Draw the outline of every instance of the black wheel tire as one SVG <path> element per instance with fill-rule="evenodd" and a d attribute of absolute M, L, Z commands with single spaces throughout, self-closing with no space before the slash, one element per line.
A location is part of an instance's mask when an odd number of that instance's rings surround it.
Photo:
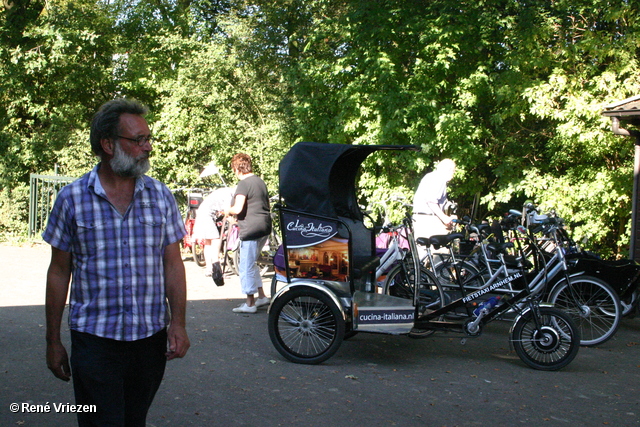
<path fill-rule="evenodd" d="M 206 265 L 205 257 L 204 252 L 204 246 L 199 244 L 196 240 L 192 240 L 192 253 L 193 259 L 196 263 L 197 265 L 201 267 Z"/>
<path fill-rule="evenodd" d="M 538 326 L 532 310 L 519 317 L 513 327 L 510 339 L 517 354 L 526 365 L 538 370 L 552 371 L 561 369 L 570 363 L 577 355 L 580 345 L 580 335 L 571 316 L 563 311 L 555 308 L 547 307 L 539 307 L 540 319 L 540 325 Z"/>
<path fill-rule="evenodd" d="M 436 265 L 434 269 L 436 277 L 438 278 L 442 287 L 446 289 L 449 288 L 457 290 L 459 287 L 457 279 L 457 272 L 459 272 L 461 281 L 463 287 L 468 288 L 470 292 L 475 289 L 479 289 L 483 287 L 485 283 L 484 279 L 479 273 L 479 269 L 472 263 L 464 261 L 460 263 L 456 272 L 456 270 L 449 260 L 445 260 Z"/>
<path fill-rule="evenodd" d="M 232 264 L 237 275 L 239 275 L 240 253 L 240 245 L 238 245 L 238 246 L 233 252 L 232 250 L 231 256 L 233 261 Z"/>
<path fill-rule="evenodd" d="M 239 266 L 236 262 L 239 260 L 239 256 L 237 254 L 238 250 L 234 250 L 236 251 L 227 251 L 226 255 L 226 264 L 228 265 L 231 272 L 236 275 L 239 275 Z"/>
<path fill-rule="evenodd" d="M 434 275 L 425 267 L 421 267 L 421 276 L 419 286 L 419 305 L 418 314 L 423 315 L 441 308 L 445 303 L 445 298 L 443 290 Z M 405 267 L 398 265 L 388 273 L 383 289 L 383 293 L 393 296 L 408 299 L 414 299 L 413 285 L 414 281 L 411 267 Z M 425 338 L 433 334 L 436 330 L 426 330 L 413 328 L 408 336 L 412 338 Z M 432 320 L 439 321 L 444 320 L 444 316 Z"/>
<path fill-rule="evenodd" d="M 238 275 L 234 267 L 233 262 L 230 257 L 228 253 L 225 253 L 224 258 L 225 258 L 223 263 L 220 264 L 225 266 L 224 267 L 223 273 L 226 274 L 234 274 Z"/>
<path fill-rule="evenodd" d="M 284 293 L 271 302 L 268 321 L 269 336 L 273 344 L 280 354 L 292 362 L 304 364 L 318 364 L 332 357 L 340 346 L 345 335 L 345 323 L 340 309 L 329 296 L 320 290 L 309 288 L 295 288 Z"/>
<path fill-rule="evenodd" d="M 569 283 L 564 279 L 554 286 L 549 295 L 549 301 L 557 308 L 565 311 L 571 315 L 581 335 L 581 346 L 594 346 L 602 343 L 613 337 L 619 326 L 622 315 L 622 306 L 618 296 L 611 286 L 599 279 L 585 275 L 570 277 Z"/>

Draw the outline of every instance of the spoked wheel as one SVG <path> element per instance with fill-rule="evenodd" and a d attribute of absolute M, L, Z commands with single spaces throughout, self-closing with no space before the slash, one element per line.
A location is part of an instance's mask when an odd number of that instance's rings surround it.
<path fill-rule="evenodd" d="M 442 286 L 448 288 L 458 289 L 458 283 L 462 283 L 467 290 L 478 289 L 484 286 L 485 282 L 484 278 L 480 275 L 477 267 L 473 264 L 469 262 L 461 262 L 456 266 L 453 265 L 450 260 L 445 260 L 435 265 L 434 271 Z"/>
<path fill-rule="evenodd" d="M 523 362 L 534 369 L 551 371 L 561 369 L 570 363 L 576 356 L 580 345 L 580 338 L 579 333 L 570 315 L 558 309 L 549 307 L 540 307 L 536 310 L 540 315 L 535 314 L 533 310 L 528 311 L 517 320 L 512 329 L 511 336 L 511 341 L 517 354 Z"/>
<path fill-rule="evenodd" d="M 262 262 L 258 261 L 258 265 L 260 270 L 260 275 L 263 277 L 267 275 L 271 269 L 271 264 L 264 262 Z"/>
<path fill-rule="evenodd" d="M 195 238 L 192 242 L 192 252 L 193 258 L 197 265 L 201 267 L 206 265 L 204 251 L 204 246 L 200 244 Z"/>
<path fill-rule="evenodd" d="M 230 255 L 232 258 L 231 266 L 235 273 L 239 276 L 239 271 L 240 259 L 241 255 L 240 246 L 233 251 L 231 251 Z M 269 264 L 258 261 L 257 263 L 260 270 L 260 275 L 263 276 L 268 273 L 269 269 Z"/>
<path fill-rule="evenodd" d="M 225 261 L 225 265 L 229 268 L 230 272 L 236 275 L 239 275 L 239 266 L 236 262 L 240 259 L 236 256 L 236 253 L 240 250 L 238 249 L 234 251 L 228 250 L 227 249 L 225 256 L 226 257 Z"/>
<path fill-rule="evenodd" d="M 240 255 L 240 245 L 238 245 L 238 247 L 233 251 L 229 252 L 230 257 L 232 260 L 231 264 L 233 269 L 237 275 L 239 275 Z"/>
<path fill-rule="evenodd" d="M 565 280 L 558 283 L 551 291 L 549 299 L 557 308 L 564 310 L 571 315 L 581 335 L 581 345 L 592 346 L 605 342 L 613 336 L 617 330 L 622 316 L 622 307 L 618 296 L 608 284 L 599 279 L 584 275 L 570 277 L 569 283 Z"/>
<path fill-rule="evenodd" d="M 421 267 L 421 273 L 419 287 L 418 316 L 421 316 L 434 311 L 442 307 L 445 303 L 444 293 L 438 281 L 426 267 Z M 398 265 L 391 270 L 387 276 L 383 290 L 385 294 L 407 299 L 414 299 L 413 283 L 415 283 L 413 273 L 416 270 L 406 265 Z M 425 338 L 433 334 L 436 331 L 429 329 L 420 329 L 414 328 L 408 335 L 413 338 Z M 433 319 L 434 321 L 443 320 L 444 316 Z"/>
<path fill-rule="evenodd" d="M 345 323 L 339 308 L 331 298 L 320 290 L 308 288 L 297 288 L 284 293 L 271 303 L 268 322 L 269 335 L 274 346 L 284 357 L 293 362 L 307 364 L 318 364 L 328 359 L 335 354 L 342 342 L 345 332 Z"/>

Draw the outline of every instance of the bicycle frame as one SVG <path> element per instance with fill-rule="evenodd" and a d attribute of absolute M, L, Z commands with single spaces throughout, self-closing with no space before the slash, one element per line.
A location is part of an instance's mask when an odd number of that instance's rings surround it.
<path fill-rule="evenodd" d="M 400 247 L 398 240 L 398 234 L 400 231 L 401 227 L 397 227 L 394 231 L 391 238 L 391 242 L 389 246 L 384 254 L 380 260 L 380 265 L 376 268 L 375 275 L 375 279 L 376 281 L 384 274 L 389 271 L 393 264 L 398 261 L 404 259 L 405 254 Z"/>
<path fill-rule="evenodd" d="M 413 232 L 412 219 L 409 210 L 407 210 L 401 226 L 398 227 L 398 231 L 403 228 L 406 234 L 405 237 L 409 244 L 409 253 L 412 254 L 411 259 L 413 271 L 419 272 L 422 266 L 422 263 L 418 256 L 418 252 L 416 243 Z M 413 299 L 413 304 L 415 308 L 417 317 L 419 294 L 419 288 L 420 274 L 414 274 L 412 287 L 414 292 Z M 397 260 L 402 260 L 406 259 L 408 254 L 402 251 L 398 245 L 398 238 L 396 234 L 393 239 L 396 245 L 396 252 L 402 257 Z M 405 269 L 405 264 L 401 263 L 402 268 Z M 404 205 L 409 209 L 410 205 Z"/>
<path fill-rule="evenodd" d="M 533 297 L 523 271 L 516 272 L 505 278 L 501 269 L 483 289 L 468 293 L 447 306 L 445 295 L 436 277 L 421 264 L 414 239 L 411 214 L 407 211 L 403 223 L 408 235 L 409 251 L 401 250 L 405 255 L 387 276 L 382 293 L 372 288 L 380 260 L 376 255 L 373 230 L 365 225 L 355 190 L 358 168 L 369 154 L 382 149 L 416 149 L 402 146 L 355 146 L 301 142 L 291 148 L 279 164 L 281 200 L 287 204 L 280 211 L 280 222 L 283 233 L 283 264 L 287 284 L 273 295 L 269 311 L 268 327 L 270 339 L 280 354 L 296 363 L 314 364 L 321 363 L 334 355 L 343 340 L 359 332 L 380 333 L 421 338 L 429 336 L 438 329 L 457 329 L 471 335 L 478 335 L 482 324 L 492 320 L 508 309 L 518 309 L 520 314 L 510 333 L 510 341 L 519 357 L 529 366 L 541 370 L 558 370 L 571 362 L 578 351 L 580 338 L 573 321 L 568 314 L 554 308 L 540 307 L 538 299 Z M 439 315 L 516 280 L 522 280 L 526 286 L 507 303 L 480 311 L 480 315 L 463 323 L 446 322 Z M 394 245 L 382 264 L 390 262 L 397 250 Z"/>
<path fill-rule="evenodd" d="M 455 264 L 458 286 L 462 294 L 461 297 L 438 309 L 416 318 L 415 327 L 422 329 L 447 330 L 459 330 L 473 336 L 480 333 L 481 327 L 511 310 L 521 313 L 530 305 L 532 298 L 539 297 L 549 281 L 562 271 L 568 271 L 562 247 L 558 245 L 552 258 L 536 275 L 530 282 L 523 271 L 509 271 L 506 265 L 502 253 L 498 256 L 501 262 L 500 267 L 495 271 L 484 285 L 468 293 L 460 279 L 459 265 Z M 433 320 L 461 308 L 467 308 L 467 304 L 493 291 L 499 290 L 516 282 L 524 283 L 522 290 L 509 292 L 512 296 L 505 301 L 490 310 L 483 309 L 475 319 L 470 318 L 464 323 Z M 471 281 L 482 275 L 479 273 L 466 280 Z"/>

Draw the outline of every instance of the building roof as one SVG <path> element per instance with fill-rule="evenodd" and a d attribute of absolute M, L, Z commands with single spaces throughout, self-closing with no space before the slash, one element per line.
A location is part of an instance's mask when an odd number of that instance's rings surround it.
<path fill-rule="evenodd" d="M 633 97 L 607 105 L 602 113 L 605 116 L 613 116 L 622 118 L 632 116 L 640 116 L 640 95 L 638 95 Z"/>

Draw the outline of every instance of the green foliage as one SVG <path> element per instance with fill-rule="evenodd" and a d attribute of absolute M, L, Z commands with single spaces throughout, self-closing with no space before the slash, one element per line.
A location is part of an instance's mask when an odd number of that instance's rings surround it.
<path fill-rule="evenodd" d="M 21 184 L 13 188 L 8 188 L 0 189 L 0 242 L 20 240 L 27 237 L 27 228 L 24 224 L 28 224 L 28 220 L 29 208 L 28 204 L 29 200 L 29 185 Z"/>
<path fill-rule="evenodd" d="M 275 2 L 260 0 L 79 0 L 19 1 L 15 9 L 3 10 L 0 31 L 0 184 L 3 199 L 25 185 L 31 172 L 79 176 L 96 162 L 87 146 L 88 124 L 98 105 L 117 96 L 136 97 L 151 107 L 150 122 L 161 143 L 154 145 L 152 174 L 174 187 L 213 185 L 215 180 L 198 177 L 204 165 L 215 160 L 230 183 L 229 159 L 237 152 L 248 152 L 273 193 L 277 192 L 277 166 L 290 145 L 303 139 L 329 143 L 417 145 L 421 152 L 379 153 L 366 160 L 359 182 L 362 203 L 382 219 L 385 210 L 377 202 L 402 194 L 409 203 L 420 179 L 442 157 L 454 158 L 459 166 L 449 194 L 460 204 L 460 214 L 470 213 L 475 195 L 481 195 L 477 217 L 496 217 L 529 199 L 564 216 L 578 240 L 588 236 L 587 248 L 612 256 L 625 256 L 630 232 L 633 141 L 611 134 L 609 121 L 600 115 L 605 105 L 640 93 L 638 4 L 597 0 L 520 1 L 398 0 L 286 0 Z M 398 220 L 403 202 L 392 202 L 391 217 Z M 19 221 L 3 226 L 3 231 L 19 229 Z"/>
<path fill-rule="evenodd" d="M 54 153 L 71 148 L 68 143 L 79 128 L 85 127 L 93 111 L 102 101 L 102 91 L 110 85 L 109 69 L 105 69 L 105 65 L 111 62 L 110 56 L 112 40 L 108 37 L 109 24 L 102 15 L 101 9 L 90 2 L 51 3 L 37 21 L 39 25 L 27 26 L 24 30 L 24 43 L 14 47 L 3 44 L 0 48 L 0 118 L 0 188 L 9 187 L 28 180 L 28 174 L 53 169 L 54 164 L 59 162 Z M 58 164 L 63 170 L 66 165 Z"/>
<path fill-rule="evenodd" d="M 173 39 L 174 43 L 188 44 L 188 56 L 183 58 L 184 66 L 180 67 L 175 80 L 166 81 L 162 89 L 166 95 L 161 98 L 163 108 L 155 123 L 155 131 L 164 142 L 155 148 L 154 163 L 154 173 L 177 186 L 192 186 L 197 184 L 201 170 L 211 161 L 215 161 L 229 182 L 234 182 L 229 165 L 232 156 L 239 152 L 245 152 L 253 157 L 255 172 L 263 176 L 273 193 L 277 192 L 277 160 L 283 148 L 274 120 L 275 114 L 270 106 L 273 102 L 271 95 L 264 89 L 250 68 L 239 64 L 237 56 L 229 52 L 225 46 L 193 40 Z M 231 26 L 227 30 L 232 36 L 235 29 Z"/>

